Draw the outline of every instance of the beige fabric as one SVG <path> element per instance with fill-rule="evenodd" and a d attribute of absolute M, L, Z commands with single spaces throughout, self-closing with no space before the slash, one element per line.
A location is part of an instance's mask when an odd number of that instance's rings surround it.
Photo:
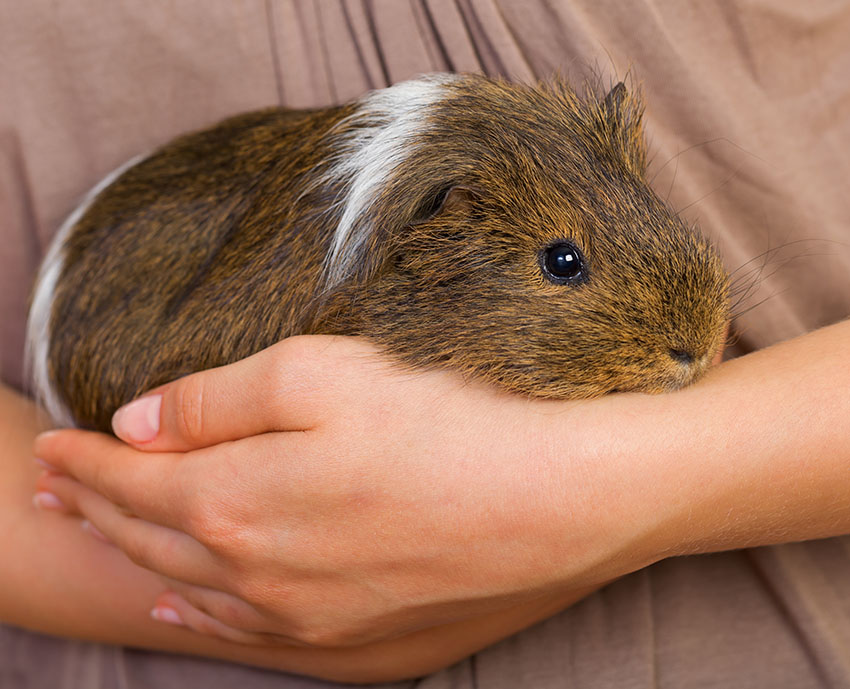
<path fill-rule="evenodd" d="M 836 0 L 740 0 L 721 3 L 595 0 L 261 0 L 149 3 L 131 0 L 88 0 L 72 3 L 0 2 L 0 370 L 5 381 L 21 385 L 21 343 L 28 286 L 50 236 L 81 195 L 111 168 L 181 132 L 243 110 L 276 103 L 297 107 L 327 105 L 429 70 L 469 70 L 530 80 L 559 70 L 576 80 L 595 73 L 606 83 L 627 73 L 645 89 L 656 188 L 716 240 L 743 286 L 760 276 L 759 288 L 745 294 L 739 312 L 768 299 L 736 319 L 739 352 L 755 349 L 850 315 L 850 193 L 850 6 Z M 422 687 L 850 687 L 850 542 L 847 538 L 664 562 L 620 581 L 552 619 L 421 683 Z M 51 639 L 0 627 L 0 687 L 319 687 L 324 683 L 206 662 Z"/>

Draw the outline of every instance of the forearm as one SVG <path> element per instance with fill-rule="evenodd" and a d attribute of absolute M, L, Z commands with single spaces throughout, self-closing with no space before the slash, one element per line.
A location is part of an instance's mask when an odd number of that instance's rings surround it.
<path fill-rule="evenodd" d="M 149 643 L 164 630 L 147 618 L 146 606 L 163 588 L 152 574 L 134 566 L 120 552 L 95 540 L 80 527 L 80 520 L 43 510 L 35 510 L 32 505 L 33 486 L 40 470 L 32 460 L 32 442 L 40 427 L 33 404 L 7 388 L 0 386 L 0 463 L 0 536 L 4 543 L 3 565 L 0 569 L 0 621 L 59 635 L 123 642 Z"/>
<path fill-rule="evenodd" d="M 586 422 L 589 433 L 598 428 L 607 453 L 621 464 L 605 467 L 606 477 L 600 477 L 597 499 L 611 504 L 613 495 L 621 495 L 618 519 L 643 525 L 633 547 L 642 548 L 648 562 L 668 555 L 707 552 L 850 534 L 850 332 L 850 321 L 841 323 L 718 366 L 699 384 L 676 393 L 649 398 L 627 395 L 610 397 L 592 408 Z M 610 418 L 619 418 L 618 431 L 612 437 Z"/>
<path fill-rule="evenodd" d="M 694 430 L 689 446 L 699 449 L 694 463 L 680 473 L 690 491 L 682 493 L 680 511 L 684 518 L 684 500 L 691 498 L 694 529 L 689 528 L 686 518 L 680 519 L 679 538 L 683 552 L 702 552 L 850 534 L 850 346 L 850 320 L 724 365 L 706 383 L 705 389 L 688 396 L 691 414 L 701 413 L 712 422 Z M 668 457 L 671 472 L 674 456 Z"/>

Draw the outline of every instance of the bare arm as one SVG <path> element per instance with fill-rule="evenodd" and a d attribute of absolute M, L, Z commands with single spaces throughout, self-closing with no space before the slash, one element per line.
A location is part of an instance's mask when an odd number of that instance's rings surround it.
<path fill-rule="evenodd" d="M 164 589 L 162 584 L 153 574 L 134 565 L 119 551 L 95 540 L 82 529 L 78 519 L 35 509 L 32 504 L 32 491 L 40 469 L 32 460 L 32 444 L 37 432 L 43 429 L 37 420 L 33 404 L 9 388 L 0 385 L 0 511 L 0 538 L 4 544 L 3 565 L 0 569 L 0 621 L 58 635 L 181 650 L 200 648 L 149 618 L 150 602 Z"/>
<path fill-rule="evenodd" d="M 637 473 L 633 489 L 646 491 L 642 506 L 656 513 L 653 540 L 656 559 L 669 554 L 701 553 L 850 534 L 850 321 L 845 321 L 718 366 L 702 383 L 678 394 L 652 397 L 645 424 L 638 415 L 624 414 L 622 430 L 611 451 L 620 444 L 623 458 L 630 455 L 625 444 L 630 433 L 643 438 L 644 450 L 638 457 L 647 471 Z M 612 413 L 617 415 L 618 400 L 611 398 Z"/>
<path fill-rule="evenodd" d="M 102 638 L 104 628 L 126 624 L 136 632 L 152 640 L 157 636 L 157 626 L 144 620 L 145 603 L 162 588 L 153 575 L 133 566 L 119 553 L 95 541 L 82 530 L 78 520 L 34 509 L 31 500 L 33 487 L 40 468 L 32 461 L 32 441 L 40 428 L 33 404 L 8 388 L 0 386 L 0 504 L 0 536 L 4 544 L 4 560 L 0 572 L 0 619 L 13 624 L 78 637 Z"/>
<path fill-rule="evenodd" d="M 667 556 L 822 537 L 850 532 L 850 438 L 846 421 L 850 412 L 849 323 L 845 322 L 723 365 L 693 388 L 662 396 L 618 395 L 584 403 L 528 402 L 505 398 L 436 374 L 409 376 L 375 362 L 370 348 L 344 340 L 301 340 L 294 354 L 286 343 L 273 354 L 228 367 L 187 379 L 163 391 L 160 435 L 141 452 L 94 434 L 62 433 L 38 443 L 45 458 L 134 511 L 170 526 L 145 529 L 67 478 L 49 477 L 41 481 L 152 569 L 179 564 L 189 580 L 180 591 L 225 623 L 226 631 L 255 644 L 272 632 L 325 646 L 370 643 L 362 649 L 387 648 L 379 642 L 410 626 L 439 624 L 440 617 L 467 622 L 404 637 L 429 640 L 384 673 L 368 665 L 361 679 L 399 677 L 444 664 L 537 618 L 610 579 Z M 208 431 L 218 443 L 237 436 L 245 396 L 268 417 L 250 422 L 292 424 L 301 402 L 312 430 L 299 433 L 265 433 L 256 441 L 224 442 L 197 455 L 158 451 L 189 447 Z M 189 504 L 202 483 L 215 509 L 201 514 L 175 510 L 175 503 Z M 190 438 L 180 437 L 183 408 L 202 412 L 204 421 Z M 180 470 L 168 499 L 153 489 L 173 461 Z M 240 543 L 208 538 L 238 514 Z M 225 609 L 193 586 L 206 580 L 231 602 Z M 510 585 L 519 600 L 533 585 L 541 596 L 518 606 L 505 592 Z M 435 407 L 424 423 L 412 412 L 427 400 Z M 173 547 L 181 519 L 191 548 Z M 222 633 L 201 615 L 196 630 Z M 422 567 L 422 548 L 443 553 Z M 286 387 L 286 368 L 294 359 L 299 371 Z M 245 469 L 237 482 L 229 468 L 235 458 Z M 297 583 L 287 596 L 275 595 L 282 582 Z M 305 522 L 291 518 L 294 508 L 315 516 Z M 214 556 L 215 567 L 194 556 L 203 551 Z M 289 538 L 286 549 L 272 547 L 284 532 Z M 401 591 L 428 592 L 424 603 Z M 189 624 L 193 608 L 185 603 L 180 610 Z M 378 523 L 386 535 L 373 538 Z M 323 384 L 334 393 L 322 399 Z"/>

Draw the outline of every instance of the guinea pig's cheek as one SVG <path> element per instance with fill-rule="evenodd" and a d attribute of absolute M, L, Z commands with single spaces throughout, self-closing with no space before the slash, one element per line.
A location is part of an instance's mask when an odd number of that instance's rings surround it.
<path fill-rule="evenodd" d="M 723 360 L 724 351 L 725 347 L 721 347 L 716 354 L 708 366 L 711 367 L 721 363 Z"/>

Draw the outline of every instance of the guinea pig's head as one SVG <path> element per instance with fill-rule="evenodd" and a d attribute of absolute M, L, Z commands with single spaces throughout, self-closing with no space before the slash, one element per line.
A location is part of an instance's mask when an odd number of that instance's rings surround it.
<path fill-rule="evenodd" d="M 680 388 L 702 375 L 722 345 L 727 317 L 727 277 L 718 255 L 706 239 L 676 216 L 646 184 L 641 102 L 619 84 L 605 96 L 580 96 L 562 82 L 532 86 L 516 85 L 475 76 L 439 76 L 409 82 L 367 97 L 347 125 L 353 155 L 345 159 L 348 188 L 327 266 L 330 291 L 355 284 L 347 299 L 355 299 L 359 330 L 414 366 L 451 366 L 514 391 L 547 397 L 589 397 L 617 390 L 657 392 Z"/>

